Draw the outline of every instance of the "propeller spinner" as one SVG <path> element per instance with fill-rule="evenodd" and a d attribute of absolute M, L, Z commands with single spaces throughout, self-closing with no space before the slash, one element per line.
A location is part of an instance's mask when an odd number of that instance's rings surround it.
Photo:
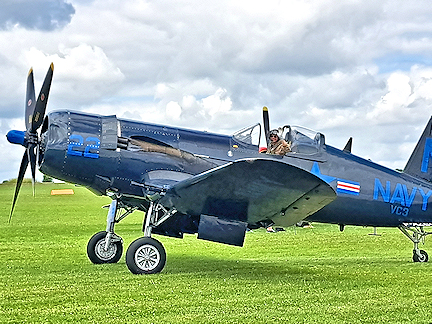
<path fill-rule="evenodd" d="M 36 171 L 37 155 L 39 151 L 40 139 L 37 131 L 43 123 L 53 74 L 54 67 L 53 63 L 51 63 L 39 94 L 37 101 L 35 99 L 33 69 L 30 69 L 27 79 L 26 101 L 25 110 L 25 122 L 26 132 L 13 130 L 8 132 L 7 137 L 8 141 L 13 144 L 20 144 L 26 148 L 21 163 L 18 175 L 13 202 L 9 218 L 9 223 L 15 206 L 15 204 L 29 163 L 30 164 L 32 175 L 33 193 L 34 195 L 35 171 Z"/>

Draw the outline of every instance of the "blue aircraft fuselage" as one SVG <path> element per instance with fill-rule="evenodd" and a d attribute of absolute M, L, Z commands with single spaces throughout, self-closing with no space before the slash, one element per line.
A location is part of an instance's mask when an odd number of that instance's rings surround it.
<path fill-rule="evenodd" d="M 49 113 L 43 129 L 40 168 L 42 172 L 59 179 L 83 185 L 100 195 L 111 191 L 125 195 L 144 196 L 149 193 L 149 186 L 143 183 L 154 185 L 154 191 L 163 189 L 167 182 L 158 183 L 159 178 L 170 178 L 174 183 L 231 161 L 243 158 L 258 158 L 263 156 L 296 166 L 314 174 L 329 184 L 337 194 L 337 199 L 309 217 L 308 220 L 334 224 L 376 226 L 398 226 L 404 223 L 432 223 L 432 206 L 428 205 L 432 190 L 432 185 L 428 182 L 384 167 L 349 153 L 324 144 L 324 136 L 312 152 L 292 152 L 282 157 L 263 154 L 258 152 L 259 146 L 242 141 L 235 137 L 118 119 L 114 116 L 101 116 L 65 111 Z"/>

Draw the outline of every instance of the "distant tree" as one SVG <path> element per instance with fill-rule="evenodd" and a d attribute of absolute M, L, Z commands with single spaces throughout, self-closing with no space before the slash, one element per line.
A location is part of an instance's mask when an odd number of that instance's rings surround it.
<path fill-rule="evenodd" d="M 53 182 L 53 178 L 49 176 L 44 174 L 43 177 L 42 183 L 43 182 Z"/>
<path fill-rule="evenodd" d="M 17 183 L 17 178 L 13 178 L 15 179 L 4 180 L 2 183 Z M 24 178 L 23 181 L 23 183 L 32 183 L 32 182 L 31 178 Z"/>

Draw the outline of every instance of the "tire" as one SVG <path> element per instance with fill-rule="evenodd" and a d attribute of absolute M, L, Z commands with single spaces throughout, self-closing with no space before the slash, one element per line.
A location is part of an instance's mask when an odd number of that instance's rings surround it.
<path fill-rule="evenodd" d="M 111 242 L 109 246 L 108 251 L 104 251 L 105 247 L 105 238 L 107 233 L 106 231 L 102 231 L 93 235 L 89 241 L 87 247 L 87 253 L 88 257 L 92 263 L 96 264 L 113 263 L 117 263 L 120 259 L 122 255 L 123 251 L 123 245 L 121 241 Z"/>
<path fill-rule="evenodd" d="M 413 255 L 413 261 L 416 262 L 428 262 L 428 255 L 424 250 L 420 250 L 420 252 L 421 256 L 419 256 L 414 250 Z"/>
<path fill-rule="evenodd" d="M 159 273 L 164 268 L 166 261 L 166 253 L 164 248 L 162 244 L 158 241 L 152 238 L 146 237 L 138 238 L 138 239 L 131 243 L 127 250 L 126 255 L 126 263 L 129 270 L 134 274 L 152 274 Z"/>

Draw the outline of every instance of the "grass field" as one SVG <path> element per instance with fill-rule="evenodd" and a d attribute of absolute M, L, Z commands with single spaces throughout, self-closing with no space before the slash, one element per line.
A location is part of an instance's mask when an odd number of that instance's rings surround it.
<path fill-rule="evenodd" d="M 11 224 L 7 223 L 14 189 L 12 184 L 2 184 L 0 188 L 1 209 L 0 228 L 0 323 L 7 323 L 293 323 L 432 323 L 432 263 L 412 263 L 412 243 L 396 229 L 378 228 L 379 236 L 371 236 L 372 228 L 348 227 L 341 233 L 336 225 L 315 224 L 313 229 L 289 229 L 285 232 L 273 233 L 258 230 L 246 234 L 245 246 L 241 248 L 198 240 L 191 234 L 181 240 L 154 235 L 166 246 L 167 265 L 161 274 L 144 276 L 132 275 L 127 269 L 123 256 L 118 264 L 104 265 L 92 265 L 86 255 L 87 240 L 95 233 L 105 229 L 106 210 L 99 207 L 111 201 L 105 197 L 98 197 L 83 188 L 63 184 L 37 184 L 35 199 L 31 193 L 31 185 L 23 185 Z M 141 235 L 143 213 L 136 212 L 117 225 L 115 230 L 125 241 L 125 250 L 130 243 Z M 52 188 L 74 188 L 75 194 L 71 196 L 50 196 Z M 423 248 L 432 254 L 430 239 Z"/>

